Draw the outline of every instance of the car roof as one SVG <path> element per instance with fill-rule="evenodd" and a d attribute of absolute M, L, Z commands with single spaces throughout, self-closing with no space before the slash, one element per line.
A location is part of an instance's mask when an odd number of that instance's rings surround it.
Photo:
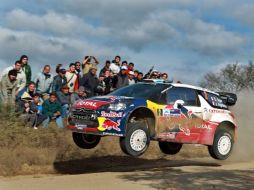
<path fill-rule="evenodd" d="M 204 91 L 218 95 L 219 94 L 215 92 L 207 89 L 205 88 L 200 87 L 187 84 L 177 83 L 171 83 L 172 86 L 179 87 L 191 88 L 197 90 Z"/>
<path fill-rule="evenodd" d="M 205 88 L 200 87 L 192 85 L 180 83 L 173 83 L 173 81 L 167 81 L 160 79 L 145 79 L 144 82 L 145 83 L 157 84 L 161 84 L 170 85 L 176 87 L 182 87 L 189 88 L 197 90 L 203 91 L 217 95 L 219 95 L 219 94 L 213 91 L 209 90 Z"/>

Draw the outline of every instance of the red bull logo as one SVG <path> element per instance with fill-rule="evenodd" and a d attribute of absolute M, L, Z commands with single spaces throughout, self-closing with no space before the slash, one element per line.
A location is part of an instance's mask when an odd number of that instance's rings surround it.
<path fill-rule="evenodd" d="M 100 131 L 111 130 L 112 130 L 112 129 L 117 131 L 119 132 L 122 130 L 118 127 L 120 126 L 120 121 L 122 120 L 117 120 L 117 122 L 114 121 L 110 119 L 104 117 L 100 117 L 98 118 L 99 124 L 98 130 Z"/>

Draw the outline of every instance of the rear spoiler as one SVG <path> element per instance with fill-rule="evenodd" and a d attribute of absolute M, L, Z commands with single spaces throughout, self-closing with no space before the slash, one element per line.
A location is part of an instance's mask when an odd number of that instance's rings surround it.
<path fill-rule="evenodd" d="M 217 92 L 220 96 L 224 103 L 225 104 L 228 106 L 232 106 L 236 104 L 237 100 L 237 95 L 233 93 L 223 92 Z"/>

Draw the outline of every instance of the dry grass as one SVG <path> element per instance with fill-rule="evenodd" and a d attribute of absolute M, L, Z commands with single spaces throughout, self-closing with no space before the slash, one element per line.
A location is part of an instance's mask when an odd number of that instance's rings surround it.
<path fill-rule="evenodd" d="M 116 137 L 107 137 L 103 138 L 100 144 L 96 148 L 89 150 L 84 150 L 80 149 L 73 143 L 72 139 L 71 132 L 67 130 L 59 129 L 52 123 L 48 129 L 41 128 L 36 130 L 22 126 L 18 121 L 17 115 L 6 112 L 0 114 L 0 175 L 3 176 L 22 175 L 27 174 L 50 174 L 59 172 L 54 167 L 54 163 L 60 163 L 65 161 L 80 160 L 90 158 L 94 158 L 103 160 L 103 157 L 108 156 L 124 156 L 119 147 L 119 139 Z M 182 151 L 177 156 L 167 156 L 161 153 L 156 142 L 152 142 L 148 150 L 141 158 L 149 160 L 158 159 L 179 159 L 208 156 L 206 147 L 201 146 L 185 145 Z"/>

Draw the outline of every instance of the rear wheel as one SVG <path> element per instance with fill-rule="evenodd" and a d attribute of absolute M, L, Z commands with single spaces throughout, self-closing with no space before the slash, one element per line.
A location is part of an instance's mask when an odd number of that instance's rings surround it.
<path fill-rule="evenodd" d="M 129 123 L 127 127 L 126 136 L 120 138 L 120 146 L 123 152 L 129 155 L 137 157 L 138 156 L 142 155 L 147 149 L 150 143 L 150 140 L 149 131 L 147 127 L 144 123 L 139 122 L 137 123 Z"/>
<path fill-rule="evenodd" d="M 91 149 L 95 147 L 99 144 L 101 136 L 86 134 L 73 132 L 72 134 L 73 138 L 74 141 L 77 146 L 84 149 Z"/>
<path fill-rule="evenodd" d="M 224 129 L 218 129 L 215 134 L 213 145 L 208 146 L 208 149 L 210 156 L 214 158 L 214 159 L 223 160 L 227 159 L 229 156 L 233 148 L 233 137 L 231 133 Z"/>
<path fill-rule="evenodd" d="M 181 150 L 182 146 L 182 144 L 181 143 L 165 142 L 159 142 L 159 146 L 161 151 L 166 154 L 172 155 L 176 154 Z"/>

